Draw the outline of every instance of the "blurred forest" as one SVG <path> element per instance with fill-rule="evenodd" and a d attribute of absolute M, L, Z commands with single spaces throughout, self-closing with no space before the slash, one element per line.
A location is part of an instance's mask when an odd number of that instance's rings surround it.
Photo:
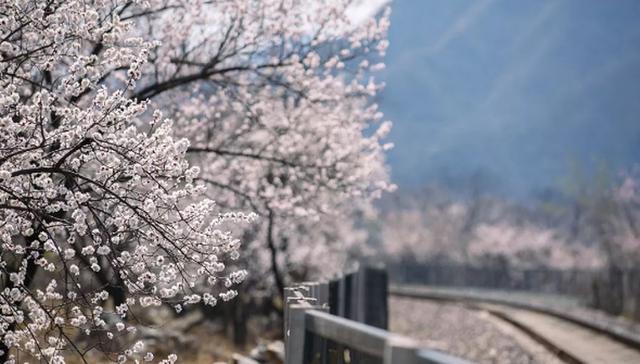
<path fill-rule="evenodd" d="M 377 254 L 376 258 L 387 263 L 396 280 L 403 282 L 456 286 L 477 286 L 489 288 L 516 289 L 575 295 L 591 305 L 613 314 L 640 319 L 640 270 L 640 200 L 637 172 L 615 175 L 603 167 L 588 176 L 575 167 L 557 189 L 545 191 L 528 200 L 510 200 L 490 192 L 486 179 L 479 174 L 469 180 L 469 187 L 464 194 L 433 185 L 410 191 L 401 190 L 381 201 L 380 219 L 369 224 L 370 242 Z"/>

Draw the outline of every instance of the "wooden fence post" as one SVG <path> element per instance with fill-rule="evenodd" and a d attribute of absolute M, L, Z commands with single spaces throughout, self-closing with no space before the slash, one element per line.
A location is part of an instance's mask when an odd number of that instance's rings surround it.
<path fill-rule="evenodd" d="M 286 333 L 288 337 L 286 341 L 285 356 L 286 364 L 300 364 L 304 362 L 306 331 L 305 322 L 305 311 L 309 308 L 309 304 L 292 304 L 289 306 L 288 329 Z"/>
<path fill-rule="evenodd" d="M 340 279 L 334 279 L 329 282 L 329 292 L 328 301 L 330 313 L 339 317 L 340 288 Z"/>
<path fill-rule="evenodd" d="M 290 302 L 295 296 L 295 291 L 293 287 L 288 287 L 284 289 L 283 316 L 283 334 L 285 349 L 286 350 L 288 340 L 289 320 L 289 310 Z"/>
<path fill-rule="evenodd" d="M 342 317 L 352 319 L 353 317 L 353 297 L 354 299 L 353 291 L 354 279 L 355 273 L 351 273 L 346 275 L 342 278 L 341 282 L 343 282 L 343 288 L 341 291 L 341 307 L 342 311 L 340 315 Z"/>
<path fill-rule="evenodd" d="M 329 357 L 327 354 L 328 347 L 326 339 L 316 335 L 310 340 L 308 349 L 305 355 L 307 356 L 306 361 L 320 364 L 323 363 L 328 363 Z M 310 296 L 315 299 L 314 308 L 318 310 L 328 312 L 329 310 L 328 306 L 329 302 L 328 299 L 329 287 L 327 282 L 316 282 L 311 285 Z"/>
<path fill-rule="evenodd" d="M 359 294 L 357 310 L 358 315 L 357 320 L 368 325 L 384 329 L 388 329 L 388 280 L 386 271 L 380 269 L 368 267 L 362 269 L 358 272 L 359 278 L 357 285 Z"/>

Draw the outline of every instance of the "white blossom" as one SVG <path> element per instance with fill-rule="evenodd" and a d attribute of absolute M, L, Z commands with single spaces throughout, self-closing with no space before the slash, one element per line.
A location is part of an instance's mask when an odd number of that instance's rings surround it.
<path fill-rule="evenodd" d="M 0 243 L 9 261 L 10 302 L 0 302 L 0 309 L 10 320 L 30 322 L 30 326 L 0 327 L 6 347 L 55 362 L 63 361 L 45 342 L 53 320 L 86 332 L 125 332 L 135 335 L 137 327 L 110 319 L 127 319 L 128 307 L 149 308 L 168 303 L 179 311 L 186 304 L 217 304 L 217 297 L 227 302 L 238 294 L 232 287 L 249 278 L 246 269 L 259 273 L 269 271 L 272 253 L 282 267 L 283 259 L 324 270 L 338 253 L 338 241 L 355 242 L 351 221 L 344 216 L 389 188 L 382 139 L 389 129 L 371 98 L 383 87 L 372 76 L 387 45 L 388 13 L 355 24 L 346 14 L 352 0 L 321 0 L 316 3 L 239 0 L 215 2 L 172 0 L 53 1 L 9 0 L 0 2 L 0 192 Z M 137 344 L 116 355 L 118 362 L 141 360 L 142 348 Z M 34 267 L 61 284 L 44 289 L 32 281 Z M 116 312 L 102 311 L 107 286 Z M 319 221 L 337 223 L 330 233 L 323 226 Z M 232 211 L 252 211 L 264 217 L 255 225 L 256 214 Z M 162 363 L 175 363 L 178 356 L 170 355 Z M 253 237 L 249 243 L 236 239 L 243 235 Z M 55 346 L 69 344 L 62 338 Z"/>

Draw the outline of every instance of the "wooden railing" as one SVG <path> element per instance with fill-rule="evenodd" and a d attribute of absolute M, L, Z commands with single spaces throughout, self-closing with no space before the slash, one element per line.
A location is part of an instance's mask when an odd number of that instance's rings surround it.
<path fill-rule="evenodd" d="M 284 330 L 285 334 L 285 364 L 344 364 L 348 363 L 413 364 L 461 364 L 467 361 L 438 352 L 420 347 L 416 341 L 387 331 L 387 280 L 385 271 L 370 268 L 366 268 L 329 282 L 312 282 L 289 288 L 284 292 L 286 297 Z"/>

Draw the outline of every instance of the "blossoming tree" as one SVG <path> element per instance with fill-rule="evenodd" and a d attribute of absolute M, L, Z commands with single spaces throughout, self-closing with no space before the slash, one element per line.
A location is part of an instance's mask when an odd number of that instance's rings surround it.
<path fill-rule="evenodd" d="M 200 302 L 214 306 L 218 299 L 230 300 L 236 293 L 229 287 L 243 280 L 247 272 L 226 270 L 224 261 L 238 257 L 239 242 L 221 227 L 225 223 L 252 218 L 240 213 L 218 214 L 212 201 L 202 197 L 205 187 L 195 182 L 200 169 L 190 166 L 185 157 L 190 141 L 173 136 L 172 123 L 158 111 L 148 116 L 149 103 L 127 97 L 155 44 L 129 35 L 131 26 L 117 16 L 128 3 L 119 6 L 113 2 L 18 1 L 0 3 L 0 128 L 0 224 L 1 254 L 0 329 L 2 360 L 12 362 L 20 352 L 46 362 L 59 363 L 72 351 L 83 359 L 91 347 L 83 346 L 77 335 L 97 334 L 100 338 L 90 344 L 111 352 L 117 361 L 144 354 L 145 360 L 153 359 L 153 353 L 141 353 L 142 344 L 121 350 L 109 349 L 108 341 L 135 331 L 128 314 L 132 308 L 170 304 L 176 308 Z M 111 83 L 103 82 L 108 75 L 115 76 Z"/>
<path fill-rule="evenodd" d="M 500 200 L 484 197 L 479 201 L 448 200 L 445 191 L 439 190 L 430 193 L 426 190 L 423 199 L 414 195 L 408 203 L 400 203 L 382 215 L 381 239 L 385 253 L 392 257 L 408 259 L 422 263 L 433 262 L 441 262 L 489 267 L 503 261 L 516 268 L 589 269 L 598 268 L 603 265 L 603 259 L 596 244 L 580 244 L 569 239 L 568 234 L 560 227 L 548 226 L 540 222 L 540 211 L 528 211 Z"/>
<path fill-rule="evenodd" d="M 220 213 L 213 204 L 236 211 L 252 210 L 261 215 L 259 227 L 246 228 L 253 241 L 248 249 L 262 256 L 252 270 L 271 269 L 276 287 L 283 287 L 283 257 L 321 257 L 322 248 L 354 230 L 346 227 L 324 234 L 318 221 L 350 222 L 338 217 L 393 186 L 387 184 L 382 139 L 390 128 L 371 100 L 380 88 L 370 75 L 382 66 L 377 60 L 385 52 L 388 17 L 354 18 L 352 0 L 326 0 L 309 3 L 295 0 L 273 1 L 111 0 L 12 0 L 0 2 L 0 214 L 1 262 L 0 331 L 3 360 L 12 360 L 21 352 L 45 361 L 60 362 L 73 351 L 82 359 L 95 346 L 121 362 L 138 355 L 152 361 L 152 353 L 141 354 L 141 343 L 126 349 L 108 343 L 135 331 L 130 309 L 168 304 L 179 311 L 186 305 L 201 303 L 215 305 L 218 299 L 228 300 L 236 294 L 230 287 L 246 278 L 246 271 L 229 268 L 228 261 L 239 258 L 239 242 L 227 230 L 253 217 L 240 213 Z M 317 232 L 318 241 L 296 238 L 298 231 Z M 94 335 L 83 347 L 78 335 Z M 320 259 L 309 264 L 326 264 Z"/>
<path fill-rule="evenodd" d="M 310 245 L 299 239 L 300 231 L 322 230 L 319 221 L 330 219 L 345 224 L 355 205 L 390 189 L 383 161 L 383 151 L 391 146 L 381 142 L 391 127 L 371 101 L 381 87 L 372 77 L 372 73 L 383 66 L 378 61 L 387 48 L 388 15 L 360 19 L 353 16 L 354 0 L 326 0 L 310 3 L 293 0 L 283 1 L 236 1 L 205 3 L 193 7 L 190 2 L 161 2 L 144 11 L 126 11 L 129 16 L 138 18 L 139 32 L 147 38 L 160 39 L 162 44 L 151 51 L 152 62 L 140 68 L 141 80 L 131 95 L 134 99 L 151 99 L 164 106 L 176 122 L 178 133 L 192 142 L 187 151 L 190 160 L 203 168 L 198 179 L 207 185 L 209 194 L 221 205 L 256 211 L 262 218 L 258 230 L 252 233 L 253 251 L 264 256 L 253 259 L 251 269 L 257 273 L 269 273 L 278 292 L 282 291 L 287 270 L 282 260 L 293 250 L 320 249 L 351 239 L 347 236 L 315 234 L 322 238 Z M 332 261 L 308 260 L 304 264 L 325 267 Z M 352 231 L 347 228 L 333 231 Z M 264 274 L 256 274 L 263 281 Z"/>

